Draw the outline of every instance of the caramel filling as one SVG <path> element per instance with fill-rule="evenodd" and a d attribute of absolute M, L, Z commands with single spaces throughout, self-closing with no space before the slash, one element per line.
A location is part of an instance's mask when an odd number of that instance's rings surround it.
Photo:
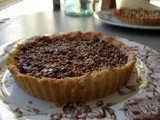
<path fill-rule="evenodd" d="M 77 35 L 73 36 L 69 36 L 61 38 L 50 38 L 46 36 L 40 37 L 35 40 L 35 42 L 27 43 L 24 47 L 20 49 L 20 53 L 15 57 L 16 63 L 17 66 L 20 71 L 20 73 L 25 74 L 30 76 L 34 76 L 40 78 L 44 77 L 62 79 L 60 78 L 71 77 L 77 77 L 82 75 L 88 72 L 91 72 L 95 70 L 100 70 L 108 68 L 109 69 L 111 68 L 124 66 L 127 63 L 128 57 L 123 53 L 114 45 L 93 35 L 92 37 L 88 39 L 86 38 L 82 35 Z"/>

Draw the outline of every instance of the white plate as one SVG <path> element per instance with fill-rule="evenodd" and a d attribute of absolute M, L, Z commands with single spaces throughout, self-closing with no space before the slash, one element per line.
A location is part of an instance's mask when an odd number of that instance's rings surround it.
<path fill-rule="evenodd" d="M 44 101 L 29 95 L 19 88 L 15 82 L 11 75 L 7 69 L 5 63 L 5 59 L 7 54 L 14 46 L 17 42 L 6 44 L 0 47 L 0 119 L 5 120 L 54 120 L 55 118 L 60 119 L 74 119 L 78 118 L 85 119 L 94 119 L 94 118 L 114 120 L 139 119 L 137 120 L 148 119 L 152 119 L 160 117 L 160 74 L 160 54 L 156 51 L 148 47 L 141 44 L 129 41 L 123 38 L 119 38 L 120 41 L 122 41 L 133 49 L 137 54 L 138 59 L 137 60 L 136 66 L 132 73 L 131 77 L 128 83 L 124 87 L 114 94 L 101 99 L 94 100 L 94 101 L 74 103 L 65 103 L 63 104 Z"/>
<path fill-rule="evenodd" d="M 160 30 L 160 26 L 149 26 L 135 25 L 123 23 L 117 20 L 112 13 L 112 11 L 110 10 L 105 10 L 107 11 L 102 11 L 96 12 L 94 13 L 94 17 L 99 20 L 103 22 L 104 23 L 115 26 L 123 27 L 128 28 L 142 29 L 155 30 Z"/>

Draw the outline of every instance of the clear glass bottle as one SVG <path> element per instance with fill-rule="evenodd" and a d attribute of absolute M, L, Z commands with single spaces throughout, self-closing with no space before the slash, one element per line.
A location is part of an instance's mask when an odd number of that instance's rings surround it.
<path fill-rule="evenodd" d="M 67 15 L 76 16 L 83 16 L 81 17 L 89 16 L 93 14 L 93 1 L 95 0 L 64 0 L 64 10 Z"/>

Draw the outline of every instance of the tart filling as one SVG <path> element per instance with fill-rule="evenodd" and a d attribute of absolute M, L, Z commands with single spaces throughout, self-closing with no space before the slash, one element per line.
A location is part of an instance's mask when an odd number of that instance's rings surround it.
<path fill-rule="evenodd" d="M 81 35 L 76 35 L 78 36 L 68 36 L 70 37 L 60 39 L 54 38 L 53 39 L 46 36 L 41 37 L 35 40 L 37 41 L 26 45 L 24 46 L 26 47 L 21 48 L 19 53 L 15 56 L 16 64 L 16 65 L 20 71 L 20 73 L 25 74 L 30 76 L 34 76 L 40 78 L 45 77 L 61 79 L 67 77 L 78 77 L 88 72 L 90 72 L 96 70 L 100 70 L 108 68 L 120 67 L 126 64 L 128 58 L 125 54 L 118 50 L 118 48 L 112 44 L 99 38 L 95 35 L 88 39 Z"/>
<path fill-rule="evenodd" d="M 101 33 L 87 32 L 72 32 L 70 33 L 47 36 L 42 36 L 34 37 L 21 44 L 17 46 L 13 52 L 8 55 L 7 60 L 8 69 L 9 69 L 18 85 L 27 92 L 32 95 L 46 100 L 50 100 L 58 102 L 64 102 L 90 100 L 102 97 L 112 93 L 118 90 L 122 85 L 126 83 L 134 66 L 135 60 L 135 56 L 133 52 L 126 46 L 122 43 L 118 41 L 114 37 L 105 35 Z"/>
<path fill-rule="evenodd" d="M 113 13 L 117 19 L 123 22 L 132 24 L 143 25 L 160 25 L 160 10 L 148 10 L 140 8 L 135 9 L 131 8 L 122 8 L 118 10 L 117 9 L 113 9 Z"/>

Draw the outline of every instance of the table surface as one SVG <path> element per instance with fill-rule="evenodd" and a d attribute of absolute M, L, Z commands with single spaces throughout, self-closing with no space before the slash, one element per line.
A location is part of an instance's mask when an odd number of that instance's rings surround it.
<path fill-rule="evenodd" d="M 63 11 L 52 11 L 48 12 L 44 12 L 36 13 L 28 15 L 24 15 L 11 19 L 7 24 L 0 28 L 0 45 L 1 45 L 10 41 L 13 41 L 37 35 L 48 34 L 63 32 L 76 31 L 97 31 L 102 32 L 106 34 L 119 36 L 127 39 L 133 41 L 146 45 L 160 52 L 160 30 L 147 30 L 135 29 L 118 27 L 105 24 L 100 21 L 96 19 L 92 16 L 88 17 L 74 17 L 65 15 Z"/>

